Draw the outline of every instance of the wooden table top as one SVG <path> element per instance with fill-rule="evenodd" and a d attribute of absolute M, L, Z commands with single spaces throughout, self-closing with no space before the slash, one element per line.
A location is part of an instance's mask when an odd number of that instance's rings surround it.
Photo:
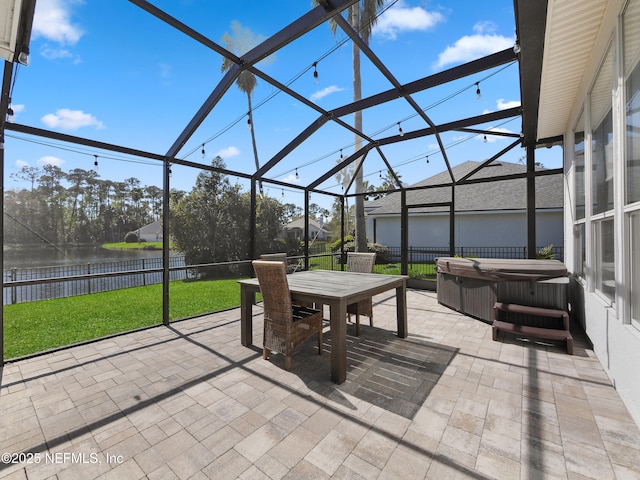
<path fill-rule="evenodd" d="M 291 293 L 305 294 L 321 300 L 333 301 L 345 300 L 349 302 L 381 293 L 390 289 L 403 286 L 409 276 L 359 273 L 327 270 L 308 270 L 287 275 L 287 279 Z M 239 283 L 256 288 L 260 286 L 256 277 L 251 279 L 240 280 Z"/>

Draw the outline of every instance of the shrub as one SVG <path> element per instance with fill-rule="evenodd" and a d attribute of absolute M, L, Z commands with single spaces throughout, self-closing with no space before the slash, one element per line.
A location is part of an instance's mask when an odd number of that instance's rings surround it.
<path fill-rule="evenodd" d="M 377 243 L 367 243 L 367 248 L 368 252 L 376 252 L 376 264 L 383 264 L 388 263 L 388 254 L 391 252 L 387 246 Z M 355 243 L 353 240 L 344 244 L 345 257 L 339 261 L 342 263 L 346 263 L 346 252 L 355 252 Z M 332 251 L 336 252 L 332 245 Z"/>
<path fill-rule="evenodd" d="M 353 246 L 354 238 L 354 237 L 350 235 L 346 235 L 343 239 L 339 239 L 335 241 L 331 244 L 331 250 L 332 252 L 336 252 L 340 250 L 343 244 L 345 245 L 345 250 L 347 249 L 347 245 L 349 245 Z"/>
<path fill-rule="evenodd" d="M 133 231 L 126 233 L 125 240 L 124 238 L 125 243 L 137 243 L 139 240 L 137 233 Z"/>
<path fill-rule="evenodd" d="M 553 253 L 553 244 L 551 244 L 547 246 L 542 248 L 536 252 L 536 258 L 539 259 L 555 259 L 556 257 L 555 253 Z"/>

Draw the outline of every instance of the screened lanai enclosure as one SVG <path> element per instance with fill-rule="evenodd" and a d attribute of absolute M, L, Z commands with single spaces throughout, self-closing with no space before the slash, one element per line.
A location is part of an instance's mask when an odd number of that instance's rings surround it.
<path fill-rule="evenodd" d="M 490 52 L 469 60 L 435 63 L 433 58 L 422 58 L 420 43 L 391 44 L 392 29 L 384 41 L 374 41 L 375 28 L 384 28 L 395 9 L 407 8 L 399 1 L 379 2 L 373 12 L 359 9 L 357 0 L 320 1 L 295 5 L 251 2 L 244 18 L 230 17 L 223 5 L 215 19 L 200 15 L 197 7 L 182 9 L 173 2 L 132 0 L 107 6 L 86 5 L 85 20 L 102 19 L 89 33 L 101 47 L 94 51 L 71 48 L 85 32 L 61 31 L 58 50 L 41 25 L 36 0 L 1 1 L 2 15 L 8 19 L 1 50 L 4 59 L 0 119 L 3 196 L 3 310 L 0 326 L 3 361 L 67 345 L 238 306 L 238 279 L 253 275 L 250 261 L 268 253 L 287 252 L 291 269 L 343 269 L 346 249 L 378 251 L 377 273 L 420 276 L 433 260 L 419 257 L 417 246 L 436 255 L 454 256 L 465 246 L 457 239 L 456 214 L 464 186 L 490 184 L 519 192 L 525 202 L 518 255 L 534 259 L 539 248 L 536 235 L 536 186 L 542 177 L 562 175 L 562 168 L 540 168 L 539 147 L 560 156 L 561 137 L 538 139 L 537 120 L 546 2 L 514 1 L 509 13 L 516 36 L 491 37 Z M 376 244 L 366 223 L 365 200 L 397 197 L 399 225 L 394 244 Z M 411 212 L 437 207 L 446 212 L 447 242 L 437 245 L 411 232 Z M 518 163 L 520 168 L 497 177 L 486 172 L 499 162 Z M 518 97 L 497 107 L 483 102 L 489 98 L 502 101 L 510 87 Z M 443 201 L 423 204 L 421 193 L 437 189 Z M 444 172 L 445 181 L 432 185 L 418 181 Z M 456 177 L 455 166 L 469 160 L 477 164 Z M 138 250 L 106 250 L 101 246 L 120 243 Z M 301 237 L 286 227 L 299 218 Z M 26 339 L 38 336 L 43 342 L 34 346 Z M 463 143 L 475 142 L 472 149 L 459 150 Z M 128 317 L 126 325 L 112 319 Z"/>

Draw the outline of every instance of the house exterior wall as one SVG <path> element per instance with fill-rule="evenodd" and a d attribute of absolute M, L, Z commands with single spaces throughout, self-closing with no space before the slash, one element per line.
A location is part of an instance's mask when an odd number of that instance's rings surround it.
<path fill-rule="evenodd" d="M 318 228 L 312 225 L 309 226 L 310 237 L 311 239 L 315 238 L 318 240 L 326 240 L 326 233 Z M 304 230 L 299 228 L 291 228 L 286 230 L 285 229 L 285 234 L 291 237 L 295 238 L 299 240 L 304 240 Z"/>
<path fill-rule="evenodd" d="M 640 264 L 640 241 L 637 222 L 640 217 L 640 202 L 638 198 L 626 199 L 626 189 L 639 191 L 638 167 L 634 166 L 640 151 L 640 140 L 625 133 L 637 130 L 640 120 L 637 115 L 626 115 L 627 111 L 637 111 L 639 90 L 627 90 L 631 76 L 635 75 L 636 86 L 640 75 L 640 54 L 637 43 L 631 50 L 625 43 L 630 33 L 636 40 L 640 34 L 640 0 L 631 0 L 625 8 L 625 1 L 611 0 L 591 60 L 591 64 L 584 81 L 582 93 L 573 108 L 572 120 L 565 133 L 565 171 L 567 190 L 565 197 L 565 262 L 573 277 L 572 289 L 572 307 L 575 317 L 583 326 L 596 354 L 635 421 L 640 426 L 640 315 L 637 281 Z M 599 112 L 603 97 L 607 102 L 613 120 L 600 155 L 598 144 L 598 131 L 603 120 Z M 603 187 L 612 191 L 604 209 L 600 204 Z M 625 17 L 632 9 L 635 20 L 625 22 Z M 603 75 L 608 63 L 612 73 Z M 627 105 L 635 95 L 633 109 Z M 602 234 L 605 224 L 608 235 Z"/>
<path fill-rule="evenodd" d="M 457 213 L 455 220 L 455 246 L 484 247 L 519 247 L 527 244 L 527 224 L 525 211 L 515 212 L 481 212 Z M 449 214 L 417 214 L 409 216 L 409 247 L 449 247 Z M 555 245 L 560 246 L 564 244 L 563 229 L 563 213 L 559 211 L 538 212 L 536 226 L 537 246 Z M 367 234 L 369 239 L 374 239 L 374 217 L 376 230 L 375 235 L 376 242 L 391 247 L 400 247 L 400 215 L 390 215 L 389 216 L 369 217 L 367 221 Z"/>
<path fill-rule="evenodd" d="M 155 242 L 163 240 L 163 232 L 162 227 L 159 221 L 155 221 L 137 230 L 136 232 L 140 241 L 149 242 Z"/>

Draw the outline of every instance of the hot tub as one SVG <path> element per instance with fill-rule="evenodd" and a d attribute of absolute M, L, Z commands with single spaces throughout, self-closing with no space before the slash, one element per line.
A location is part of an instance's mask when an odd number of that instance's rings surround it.
<path fill-rule="evenodd" d="M 508 303 L 568 311 L 567 290 L 569 282 L 567 269 L 561 261 L 552 260 L 505 259 L 444 257 L 437 259 L 437 294 L 438 302 L 455 310 L 489 323 L 493 322 L 493 307 L 496 302 Z M 515 315 L 512 321 L 525 325 L 546 328 L 562 328 L 562 325 L 556 325 L 557 320 L 523 315 Z"/>

